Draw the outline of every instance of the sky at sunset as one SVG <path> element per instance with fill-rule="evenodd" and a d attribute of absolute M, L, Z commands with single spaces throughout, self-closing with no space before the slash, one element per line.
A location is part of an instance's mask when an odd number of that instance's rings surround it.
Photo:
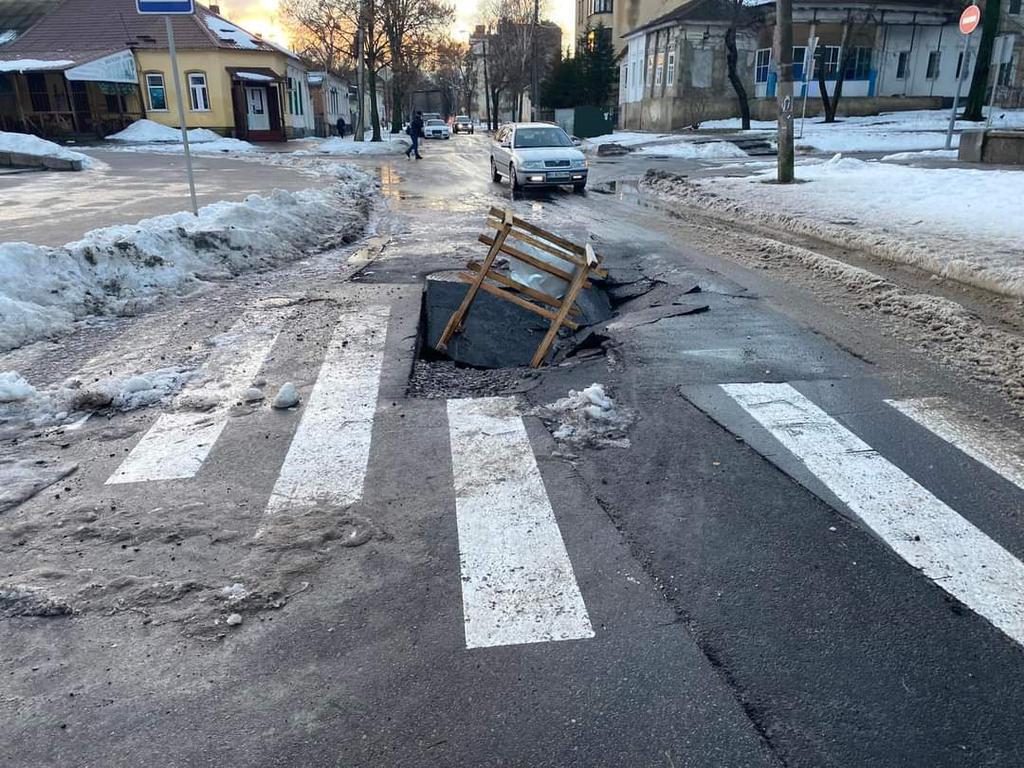
<path fill-rule="evenodd" d="M 220 0 L 219 4 L 223 15 L 254 33 L 260 33 L 276 42 L 288 45 L 288 36 L 278 19 L 277 0 Z M 456 20 L 453 26 L 452 34 L 456 39 L 465 40 L 477 19 L 477 8 L 480 0 L 454 0 L 456 11 Z M 563 46 L 569 43 L 573 21 L 574 0 L 548 0 L 546 4 L 549 10 L 548 16 L 558 23 L 563 29 Z"/>

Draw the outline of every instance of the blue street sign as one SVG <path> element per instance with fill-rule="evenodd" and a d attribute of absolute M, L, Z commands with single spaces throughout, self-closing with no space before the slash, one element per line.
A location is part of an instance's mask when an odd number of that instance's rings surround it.
<path fill-rule="evenodd" d="M 181 15 L 193 14 L 195 10 L 194 4 L 194 0 L 136 0 L 137 10 L 140 14 Z"/>

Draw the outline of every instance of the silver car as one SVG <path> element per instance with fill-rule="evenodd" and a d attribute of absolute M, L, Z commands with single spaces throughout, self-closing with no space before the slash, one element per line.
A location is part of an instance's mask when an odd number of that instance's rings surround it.
<path fill-rule="evenodd" d="M 573 139 L 561 127 L 546 123 L 511 123 L 503 126 L 496 132 L 490 148 L 490 168 L 492 180 L 497 182 L 507 175 L 514 191 L 525 187 L 545 187 L 571 185 L 576 192 L 582 192 L 586 187 L 588 175 L 588 161 Z"/>

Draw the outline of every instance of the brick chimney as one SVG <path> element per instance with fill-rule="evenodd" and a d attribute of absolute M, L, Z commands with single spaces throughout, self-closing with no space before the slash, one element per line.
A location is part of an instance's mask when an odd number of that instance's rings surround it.
<path fill-rule="evenodd" d="M 218 4 L 210 4 L 208 7 L 213 14 L 220 15 L 220 8 Z"/>

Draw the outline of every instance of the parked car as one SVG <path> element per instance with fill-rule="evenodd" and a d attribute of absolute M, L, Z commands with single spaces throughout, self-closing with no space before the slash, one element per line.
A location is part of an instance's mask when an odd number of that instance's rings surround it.
<path fill-rule="evenodd" d="M 576 192 L 582 192 L 586 186 L 588 175 L 588 162 L 574 140 L 560 127 L 545 123 L 510 123 L 504 125 L 497 131 L 491 144 L 490 155 L 490 167 L 492 180 L 497 182 L 507 175 L 513 190 L 529 187 L 545 187 L 571 185 Z"/>
<path fill-rule="evenodd" d="M 466 132 L 464 133 L 474 134 L 474 124 L 470 116 L 464 115 L 460 115 L 455 118 L 453 126 L 453 132 L 455 133 Z"/>
<path fill-rule="evenodd" d="M 429 120 L 439 120 L 443 119 L 441 113 L 428 112 L 424 112 L 421 116 L 425 124 Z"/>
<path fill-rule="evenodd" d="M 451 132 L 449 127 L 442 119 L 430 119 L 425 121 L 424 126 L 424 135 L 426 138 L 447 139 L 451 139 Z"/>

